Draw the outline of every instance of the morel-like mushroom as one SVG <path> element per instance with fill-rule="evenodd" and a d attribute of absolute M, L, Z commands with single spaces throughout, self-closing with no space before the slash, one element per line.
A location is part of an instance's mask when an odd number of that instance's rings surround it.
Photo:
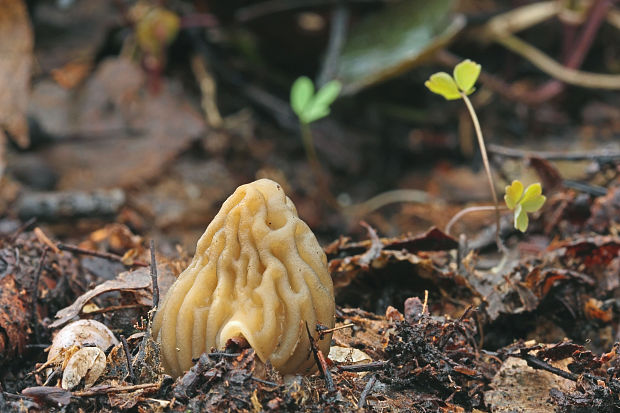
<path fill-rule="evenodd" d="M 330 328 L 334 326 L 335 305 L 332 281 L 327 271 L 326 256 L 309 228 L 297 215 L 295 206 L 277 183 L 266 178 L 239 187 L 225 202 L 198 242 L 195 255 L 189 267 L 183 271 L 168 292 L 154 320 L 153 333 L 160 342 L 165 370 L 173 376 L 179 376 L 193 365 L 192 360 L 213 348 L 223 349 L 229 338 L 244 337 L 262 361 L 268 361 L 281 373 L 308 373 L 315 370 L 315 364 L 305 326 L 306 322 L 317 341 L 319 349 L 328 354 L 332 334 L 326 334 L 320 341 L 314 327 L 319 323 Z"/>

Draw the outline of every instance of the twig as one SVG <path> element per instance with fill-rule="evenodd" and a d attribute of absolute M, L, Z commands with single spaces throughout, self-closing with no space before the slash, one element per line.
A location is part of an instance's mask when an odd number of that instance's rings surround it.
<path fill-rule="evenodd" d="M 133 369 L 131 360 L 131 356 L 128 344 L 126 339 L 124 335 L 120 335 L 121 340 L 126 357 L 128 372 L 129 377 L 132 383 L 136 383 L 136 380 Z"/>
<path fill-rule="evenodd" d="M 425 290 L 424 293 L 424 299 L 421 315 L 424 315 L 427 310 L 428 301 L 428 297 L 429 295 L 428 290 Z M 419 319 L 418 323 L 421 323 L 422 319 L 421 317 L 420 320 Z"/>
<path fill-rule="evenodd" d="M 319 340 L 323 339 L 324 336 L 329 333 L 343 329 L 355 326 L 354 322 L 347 324 L 331 328 L 326 328 L 320 324 L 316 324 L 316 330 L 319 334 Z"/>
<path fill-rule="evenodd" d="M 528 60 L 542 71 L 555 78 L 569 84 L 581 87 L 614 90 L 620 90 L 620 75 L 601 74 L 581 71 L 568 68 L 559 63 L 537 48 L 522 40 L 516 36 L 504 34 L 494 40 L 510 50 Z"/>
<path fill-rule="evenodd" d="M 386 361 L 375 361 L 377 362 L 372 362 L 364 364 L 346 365 L 338 365 L 337 368 L 342 371 L 354 372 L 375 371 L 382 370 L 389 363 Z"/>
<path fill-rule="evenodd" d="M 544 151 L 531 151 L 507 147 L 495 144 L 489 144 L 488 149 L 489 153 L 509 158 L 526 158 L 533 155 L 546 160 L 555 160 L 578 161 L 589 160 L 601 162 L 607 162 L 616 160 L 620 160 L 620 152 L 615 152 L 607 150 L 595 152 L 571 153 Z"/>
<path fill-rule="evenodd" d="M 32 303 L 32 319 L 34 323 L 35 336 L 37 343 L 40 341 L 39 329 L 38 327 L 39 325 L 37 317 L 38 295 L 38 287 L 41 274 L 45 260 L 49 250 L 47 245 L 43 250 L 43 251 L 34 275 L 32 298 L 33 302 Z"/>
<path fill-rule="evenodd" d="M 268 385 L 273 387 L 277 387 L 279 386 L 278 383 L 272 382 L 265 380 L 259 378 L 254 376 L 250 376 L 249 378 L 254 381 L 258 382 L 262 384 Z"/>
<path fill-rule="evenodd" d="M 155 255 L 155 245 L 154 240 L 150 240 L 150 245 L 151 263 L 150 270 L 152 282 L 153 296 L 153 309 L 157 310 L 159 303 L 159 294 L 157 266 Z"/>
<path fill-rule="evenodd" d="M 316 82 L 319 88 L 329 81 L 335 78 L 338 70 L 338 65 L 344 43 L 345 43 L 350 13 L 343 0 L 339 0 L 331 16 L 330 27 L 330 31 L 328 43 L 324 61 Z"/>
<path fill-rule="evenodd" d="M 17 228 L 9 238 L 8 240 L 10 244 L 14 243 L 18 236 L 23 232 L 29 227 L 35 223 L 37 219 L 36 217 L 32 217 L 25 222 Z"/>
<path fill-rule="evenodd" d="M 123 261 L 123 257 L 119 255 L 111 253 L 89 250 L 72 245 L 59 243 L 55 245 L 57 245 L 58 249 L 75 253 L 97 257 L 119 262 L 127 266 L 131 266 L 124 263 Z M 145 267 L 149 265 L 141 261 L 134 261 L 132 265 Z"/>
<path fill-rule="evenodd" d="M 364 408 L 366 403 L 366 399 L 373 387 L 376 381 L 376 374 L 373 374 L 370 378 L 365 387 L 362 393 L 358 402 L 358 408 Z"/>
<path fill-rule="evenodd" d="M 526 361 L 529 366 L 535 369 L 539 369 L 547 371 L 569 380 L 577 381 L 579 376 L 570 372 L 568 372 L 552 366 L 545 362 L 530 354 L 529 354 L 522 350 L 520 354 L 516 356 Z"/>
<path fill-rule="evenodd" d="M 209 357 L 228 357 L 233 358 L 237 357 L 242 353 L 231 353 L 217 352 L 213 352 L 211 353 L 207 353 L 205 354 Z"/>
<path fill-rule="evenodd" d="M 207 68 L 204 57 L 197 53 L 192 57 L 191 64 L 192 70 L 198 82 L 200 90 L 202 95 L 201 104 L 203 110 L 208 124 L 212 127 L 217 129 L 223 125 L 223 121 L 217 105 L 217 86 L 215 80 Z"/>
<path fill-rule="evenodd" d="M 58 248 L 50 239 L 44 232 L 41 228 L 37 227 L 35 227 L 33 231 L 33 232 L 38 240 L 52 250 L 57 254 L 60 254 L 60 250 Z"/>
<path fill-rule="evenodd" d="M 581 66 L 586 55 L 590 49 L 598 31 L 610 7 L 610 2 L 607 0 L 598 0 L 591 8 L 585 26 L 581 32 L 581 36 L 576 45 L 573 45 L 576 26 L 566 24 L 564 34 L 565 44 L 567 47 L 568 57 L 565 61 L 565 66 L 570 69 L 577 69 Z M 540 103 L 547 101 L 561 93 L 565 88 L 565 83 L 556 79 L 552 79 L 530 94 L 530 98 L 533 102 Z"/>
<path fill-rule="evenodd" d="M 322 375 L 325 380 L 327 389 L 330 393 L 336 390 L 333 380 L 323 353 L 317 347 L 314 339 L 306 321 L 305 325 L 308 336 L 311 346 L 315 361 Z"/>
<path fill-rule="evenodd" d="M 77 397 L 87 397 L 100 395 L 105 394 L 113 393 L 128 392 L 138 390 L 159 388 L 161 384 L 157 383 L 148 383 L 144 384 L 141 384 L 129 386 L 121 386 L 117 387 L 111 386 L 102 386 L 94 387 L 89 390 L 79 391 L 72 392 L 72 396 Z"/>

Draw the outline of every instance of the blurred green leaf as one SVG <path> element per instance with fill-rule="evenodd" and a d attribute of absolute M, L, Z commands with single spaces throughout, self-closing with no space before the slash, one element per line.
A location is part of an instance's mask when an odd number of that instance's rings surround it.
<path fill-rule="evenodd" d="M 546 197 L 542 195 L 542 189 L 540 183 L 534 183 L 536 184 L 529 185 L 526 190 L 520 203 L 523 207 L 526 212 L 534 212 L 540 209 L 546 201 Z"/>
<path fill-rule="evenodd" d="M 303 112 L 305 108 L 312 99 L 314 92 L 314 85 L 311 79 L 307 77 L 303 76 L 297 79 L 294 83 L 291 89 L 290 102 L 292 108 L 295 113 L 301 118 Z"/>
<path fill-rule="evenodd" d="M 456 65 L 454 69 L 454 79 L 459 89 L 468 95 L 473 93 L 475 84 L 477 80 L 481 70 L 481 65 L 468 59 Z"/>
<path fill-rule="evenodd" d="M 518 204 L 515 209 L 514 220 L 514 227 L 522 232 L 526 231 L 529 224 L 529 219 L 527 214 L 523 208 L 521 204 Z"/>
<path fill-rule="evenodd" d="M 435 93 L 441 95 L 448 100 L 453 100 L 461 98 L 458 88 L 454 80 L 448 73 L 443 72 L 439 72 L 430 76 L 429 80 L 425 82 L 425 86 L 430 90 Z"/>
<path fill-rule="evenodd" d="M 330 106 L 337 98 L 341 89 L 341 85 L 339 81 L 335 80 L 331 81 L 326 84 L 314 95 L 314 84 L 308 77 L 300 77 L 294 83 L 291 89 L 291 106 L 299 118 L 302 123 L 309 124 L 317 120 L 326 116 L 330 113 Z"/>
<path fill-rule="evenodd" d="M 321 106 L 328 108 L 337 98 L 340 92 L 342 87 L 341 83 L 337 80 L 332 80 L 324 85 L 316 94 L 313 100 L 313 105 Z"/>
<path fill-rule="evenodd" d="M 465 25 L 464 15 L 454 15 L 451 11 L 455 0 L 408 0 L 388 4 L 382 11 L 370 14 L 367 18 L 354 26 L 349 34 L 340 58 L 337 76 L 343 83 L 343 94 L 353 94 L 371 85 L 387 80 L 407 71 L 429 60 L 435 52 L 448 44 Z"/>

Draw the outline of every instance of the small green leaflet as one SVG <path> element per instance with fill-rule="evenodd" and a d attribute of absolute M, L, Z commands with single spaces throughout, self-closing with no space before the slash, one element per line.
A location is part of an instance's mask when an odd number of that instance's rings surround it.
<path fill-rule="evenodd" d="M 546 198 L 542 193 L 542 188 L 540 183 L 536 183 L 529 185 L 524 192 L 523 185 L 519 180 L 514 180 L 511 185 L 506 186 L 504 199 L 506 204 L 509 209 L 514 210 L 514 227 L 522 232 L 526 232 L 529 222 L 528 213 L 534 212 L 538 210 L 544 205 Z"/>
<path fill-rule="evenodd" d="M 471 94 L 475 90 L 474 86 L 479 76 L 481 69 L 481 65 L 468 59 L 456 65 L 454 69 L 454 77 L 455 81 L 459 88 L 461 90 L 467 95 Z"/>
<path fill-rule="evenodd" d="M 477 80 L 482 66 L 468 59 L 455 66 L 452 76 L 445 72 L 439 72 L 434 74 L 425 82 L 425 86 L 434 93 L 441 95 L 448 100 L 455 100 L 461 98 L 461 92 L 468 96 L 475 91 L 474 86 Z"/>
<path fill-rule="evenodd" d="M 454 80 L 448 73 L 443 72 L 439 72 L 430 76 L 429 80 L 425 81 L 425 86 L 430 90 L 435 93 L 441 95 L 448 100 L 455 100 L 461 98 L 458 88 Z"/>
<path fill-rule="evenodd" d="M 341 84 L 338 80 L 333 80 L 324 85 L 315 95 L 314 90 L 314 83 L 307 77 L 304 76 L 297 79 L 294 83 L 291 89 L 290 103 L 293 110 L 297 115 L 302 123 L 309 124 L 330 114 L 330 105 L 335 101 L 339 94 L 341 89 Z"/>

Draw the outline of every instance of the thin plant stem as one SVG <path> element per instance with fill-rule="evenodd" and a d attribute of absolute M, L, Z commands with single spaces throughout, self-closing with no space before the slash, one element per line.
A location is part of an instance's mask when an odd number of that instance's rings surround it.
<path fill-rule="evenodd" d="M 486 174 L 495 206 L 496 230 L 496 243 L 499 250 L 505 253 L 507 252 L 506 247 L 504 246 L 500 236 L 500 212 L 498 200 L 492 175 L 485 145 L 479 121 L 470 100 L 465 93 L 461 92 L 460 93 L 467 107 L 473 122 L 477 137 Z"/>
<path fill-rule="evenodd" d="M 314 145 L 312 133 L 309 123 L 300 122 L 300 127 L 303 144 L 308 161 L 316 178 L 319 189 L 325 202 L 331 207 L 337 210 L 340 209 L 338 202 L 331 193 L 328 182 L 318 158 Z"/>
<path fill-rule="evenodd" d="M 320 167 L 318 159 L 314 146 L 312 134 L 310 127 L 310 125 L 304 122 L 300 122 L 302 140 L 306 154 L 309 162 L 313 168 Z"/>
<path fill-rule="evenodd" d="M 458 221 L 465 215 L 473 212 L 492 211 L 496 211 L 496 206 L 473 206 L 461 210 L 452 217 L 448 223 L 445 228 L 445 234 L 450 235 L 453 225 Z"/>

